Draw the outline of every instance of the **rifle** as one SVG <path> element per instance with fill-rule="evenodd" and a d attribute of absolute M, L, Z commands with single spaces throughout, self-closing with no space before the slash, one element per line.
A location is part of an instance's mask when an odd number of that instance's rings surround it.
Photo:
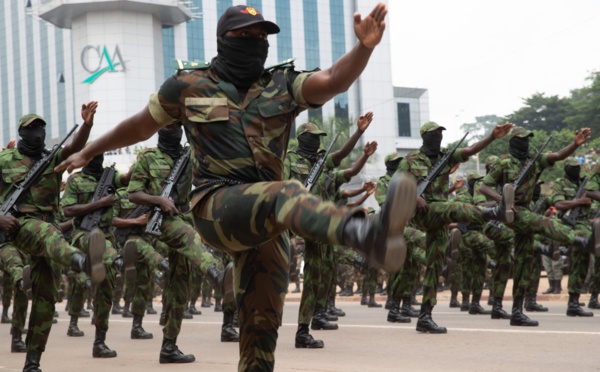
<path fill-rule="evenodd" d="M 162 190 L 160 196 L 166 198 L 170 198 L 174 187 L 177 183 L 190 158 L 191 149 L 188 149 L 185 154 L 180 157 L 174 165 L 169 175 L 166 180 Z M 145 232 L 156 236 L 160 236 L 163 234 L 160 230 L 164 217 L 162 210 L 159 206 L 154 206 L 152 209 L 153 214 L 147 224 Z"/>
<path fill-rule="evenodd" d="M 55 155 L 65 142 L 73 133 L 79 125 L 75 124 L 73 128 L 69 131 L 64 139 L 58 144 L 54 146 L 50 152 L 43 156 L 40 160 L 33 164 L 32 168 L 28 172 L 22 181 L 17 185 L 14 188 L 7 196 L 0 207 L 0 216 L 12 215 L 18 211 L 16 207 L 19 200 L 24 191 L 28 190 L 31 186 L 37 182 L 45 170 L 51 163 Z M 4 242 L 6 239 L 4 231 L 0 231 L 0 242 Z"/>
<path fill-rule="evenodd" d="M 324 155 L 313 165 L 305 182 L 304 185 L 309 192 L 317 181 L 325 165 L 326 160 L 332 149 L 340 133 L 336 133 L 332 141 L 328 147 Z"/>
<path fill-rule="evenodd" d="M 114 180 L 116 172 L 115 167 L 115 162 L 112 166 L 104 168 L 102 175 L 95 190 L 92 201 L 92 203 L 97 201 L 109 194 L 115 194 Z M 92 231 L 92 229 L 97 228 L 101 220 L 102 215 L 106 208 L 98 208 L 85 216 L 82 220 L 80 228 L 87 231 Z"/>
<path fill-rule="evenodd" d="M 131 232 L 134 226 L 128 226 L 130 227 L 115 228 L 113 233 L 118 243 L 123 244 L 126 242 L 128 236 Z M 147 205 L 139 205 L 124 218 L 126 219 L 133 219 L 138 217 L 148 212 L 150 209 Z"/>
<path fill-rule="evenodd" d="M 441 172 L 448 163 L 456 150 L 464 140 L 469 133 L 468 131 L 459 142 L 449 151 L 444 154 L 442 158 L 435 163 L 426 177 L 418 181 L 417 188 L 417 195 L 421 197 L 425 190 L 435 179 Z"/>
<path fill-rule="evenodd" d="M 581 206 L 579 205 L 576 207 L 571 209 L 565 213 L 563 215 L 561 219 L 563 222 L 573 227 L 575 227 L 579 213 L 580 213 Z M 581 183 L 575 195 L 572 200 L 577 200 L 581 198 L 585 192 L 585 187 L 588 181 L 588 177 L 585 177 Z"/>
<path fill-rule="evenodd" d="M 552 138 L 550 135 L 544 143 L 539 149 L 535 156 L 523 167 L 522 167 L 512 185 L 515 191 L 522 185 L 529 174 L 534 167 L 539 157 L 544 149 Z M 497 228 L 500 228 L 500 221 L 494 220 L 489 222 L 490 225 Z"/>

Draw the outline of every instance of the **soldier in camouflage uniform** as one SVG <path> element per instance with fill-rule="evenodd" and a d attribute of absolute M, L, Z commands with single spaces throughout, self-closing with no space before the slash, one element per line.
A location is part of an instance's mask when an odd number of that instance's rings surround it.
<path fill-rule="evenodd" d="M 147 139 L 161 127 L 182 120 L 193 151 L 192 163 L 195 189 L 192 198 L 194 225 L 208 244 L 233 255 L 235 265 L 234 286 L 240 319 L 240 371 L 258 370 L 265 371 L 274 369 L 274 355 L 288 281 L 289 259 L 288 229 L 308 239 L 349 246 L 363 252 L 371 261 L 396 270 L 401 266 L 406 247 L 400 236 L 407 218 L 413 213 L 415 182 L 408 176 L 393 177 L 388 193 L 389 208 L 368 217 L 363 212 L 325 202 L 309 194 L 299 181 L 283 181 L 283 162 L 294 118 L 303 110 L 319 107 L 339 93 L 347 90 L 363 71 L 373 49 L 381 40 L 385 26 L 386 6 L 380 3 L 363 19 L 355 15 L 354 27 L 358 42 L 354 48 L 327 69 L 310 72 L 297 72 L 289 62 L 264 70 L 268 47 L 267 36 L 280 31 L 275 24 L 267 21 L 253 7 L 237 6 L 228 8 L 217 23 L 219 53 L 210 64 L 180 63 L 180 69 L 193 69 L 190 73 L 180 72 L 167 80 L 140 113 L 125 120 L 58 168 L 71 170 L 86 163 L 97 153 Z"/>
<path fill-rule="evenodd" d="M 490 135 L 468 147 L 457 149 L 440 173 L 425 189 L 422 196 L 417 196 L 417 212 L 413 218 L 415 225 L 426 233 L 427 268 L 423 282 L 423 299 L 416 329 L 420 332 L 441 333 L 447 333 L 446 327 L 439 327 L 432 319 L 431 312 L 436 303 L 438 278 L 441 273 L 445 259 L 446 243 L 448 239 L 447 224 L 454 222 L 473 222 L 482 224 L 486 221 L 493 220 L 507 221 L 512 217 L 510 209 L 512 201 L 510 184 L 504 187 L 508 190 L 505 197 L 497 207 L 481 209 L 470 205 L 454 202 L 448 203 L 449 175 L 452 169 L 459 163 L 464 162 L 471 156 L 482 150 L 496 139 L 504 137 L 513 125 L 508 123 L 496 126 Z M 420 129 L 423 145 L 420 149 L 408 154 L 399 165 L 397 172 L 404 171 L 410 172 L 419 180 L 425 179 L 433 165 L 449 150 L 441 149 L 442 133 L 445 128 L 434 122 L 427 122 Z"/>
<path fill-rule="evenodd" d="M 22 340 L 22 334 L 24 329 L 29 300 L 31 296 L 31 278 L 30 274 L 31 268 L 27 265 L 28 258 L 13 245 L 9 242 L 0 244 L 0 270 L 4 272 L 3 280 L 9 282 L 9 286 L 4 288 L 10 290 L 3 292 L 3 305 L 6 310 L 9 306 L 4 301 L 10 301 L 14 292 L 14 297 L 13 314 L 12 319 L 8 319 L 8 323 L 12 324 L 10 332 L 12 336 L 11 341 L 11 352 L 14 353 L 27 351 L 25 343 Z M 5 298 L 7 292 L 9 297 Z M 5 315 L 3 312 L 3 320 Z"/>
<path fill-rule="evenodd" d="M 73 227 L 72 244 L 79 248 L 82 252 L 86 252 L 86 248 L 95 237 L 96 228 L 101 232 L 106 248 L 103 258 L 103 262 L 105 267 L 106 277 L 101 283 L 96 284 L 94 288 L 94 301 L 95 335 L 92 352 L 93 358 L 111 358 L 117 356 L 117 352 L 109 348 L 105 343 L 112 305 L 117 273 L 123 272 L 124 268 L 123 259 L 118 254 L 115 248 L 115 243 L 112 230 L 113 206 L 117 199 L 115 194 L 116 188 L 121 187 L 128 182 L 128 175 L 115 172 L 115 176 L 111 183 L 110 191 L 97 200 L 94 200 L 94 195 L 105 169 L 103 165 L 104 157 L 102 154 L 97 156 L 79 172 L 73 174 L 68 178 L 61 204 L 65 218 L 73 218 Z M 72 291 L 69 303 L 69 314 L 71 318 L 67 334 L 71 336 L 83 336 L 83 332 L 78 329 L 77 325 L 78 317 L 84 305 L 84 291 Z M 101 216 L 100 220 L 91 232 L 82 227 L 82 223 L 86 216 L 100 209 Z"/>
<path fill-rule="evenodd" d="M 81 111 L 84 123 L 77 132 L 70 143 L 57 150 L 49 165 L 42 173 L 40 178 L 27 190 L 21 196 L 11 214 L 0 217 L 0 229 L 10 237 L 10 242 L 22 252 L 31 256 L 32 304 L 26 340 L 27 352 L 24 370 L 35 370 L 39 368 L 41 355 L 45 348 L 53 320 L 58 293 L 55 283 L 54 272 L 50 262 L 52 260 L 64 266 L 69 266 L 79 273 L 87 269 L 95 283 L 103 280 L 103 272 L 99 269 L 104 246 L 100 244 L 90 247 L 88 257 L 68 243 L 55 223 L 55 214 L 58 210 L 60 183 L 60 174 L 53 173 L 53 168 L 70 155 L 82 149 L 86 142 L 93 124 L 93 119 L 97 106 L 97 101 L 82 105 Z M 0 168 L 2 172 L 2 181 L 0 185 L 0 201 L 3 201 L 26 176 L 35 161 L 40 160 L 45 154 L 45 120 L 38 115 L 29 114 L 22 117 L 19 122 L 19 134 L 21 138 L 16 149 L 8 149 L 0 152 Z"/>
<path fill-rule="evenodd" d="M 127 191 L 130 201 L 139 205 L 159 206 L 164 217 L 161 227 L 161 235 L 155 238 L 168 246 L 169 278 L 163 293 L 165 300 L 165 326 L 163 330 L 163 342 L 159 359 L 160 363 L 191 363 L 196 359 L 192 354 L 185 355 L 177 348 L 176 341 L 180 332 L 184 312 L 187 307 L 189 295 L 190 265 L 198 266 L 216 288 L 223 285 L 223 272 L 217 268 L 215 259 L 203 246 L 199 234 L 192 228 L 188 194 L 191 189 L 191 163 L 187 162 L 175 187 L 170 199 L 160 195 L 164 185 L 176 162 L 188 150 L 180 146 L 183 132 L 180 122 L 166 126 L 158 132 L 158 147 L 145 150 L 136 162 Z"/>
<path fill-rule="evenodd" d="M 588 305 L 589 309 L 600 309 L 600 304 L 598 300 L 598 295 L 600 292 L 600 259 L 594 256 L 593 275 L 589 286 L 590 298 Z M 597 207 L 600 200 L 600 165 L 596 165 L 590 178 L 586 185 L 586 196 L 594 200 L 593 207 Z M 593 218 L 597 218 L 600 211 L 596 208 L 592 208 L 593 212 L 591 214 Z"/>
<path fill-rule="evenodd" d="M 556 179 L 552 187 L 550 203 L 559 211 L 557 216 L 560 220 L 568 213 L 573 213 L 576 208 L 579 213 L 576 218 L 574 227 L 567 223 L 567 226 L 574 229 L 577 235 L 585 236 L 589 236 L 591 225 L 589 221 L 594 217 L 591 213 L 590 207 L 593 200 L 584 193 L 581 198 L 575 198 L 577 191 L 585 180 L 580 174 L 581 166 L 575 157 L 569 157 L 563 161 L 564 171 L 564 177 Z M 571 266 L 569 271 L 568 290 L 569 295 L 568 306 L 566 314 L 570 316 L 592 317 L 594 312 L 585 311 L 579 304 L 579 299 L 584 282 L 587 274 L 590 261 L 590 253 L 579 249 L 572 249 Z M 583 190 L 588 189 L 587 182 Z M 592 184 L 589 188 L 598 187 Z"/>
<path fill-rule="evenodd" d="M 523 182 L 515 191 L 515 217 L 513 222 L 506 225 L 515 232 L 515 262 L 513 294 L 513 304 L 510 324 L 514 326 L 537 326 L 538 322 L 527 317 L 523 312 L 523 303 L 526 291 L 530 284 L 526 273 L 531 270 L 533 246 L 533 236 L 537 233 L 564 244 L 577 247 L 589 253 L 596 251 L 600 252 L 600 234 L 596 231 L 600 226 L 595 222 L 591 235 L 584 236 L 578 235 L 571 229 L 552 219 L 532 213 L 529 209 L 535 185 L 543 170 L 548 167 L 553 166 L 555 162 L 565 159 L 590 138 L 591 129 L 586 128 L 581 131 L 575 131 L 574 142 L 555 153 L 540 154 L 532 169 L 526 176 Z M 487 174 L 479 191 L 491 200 L 500 201 L 501 197 L 493 188 L 498 184 L 505 184 L 514 182 L 523 166 L 528 165 L 535 155 L 529 151 L 529 139 L 533 133 L 521 127 L 515 127 L 511 132 L 509 144 L 509 155 L 496 164 L 492 170 Z"/>

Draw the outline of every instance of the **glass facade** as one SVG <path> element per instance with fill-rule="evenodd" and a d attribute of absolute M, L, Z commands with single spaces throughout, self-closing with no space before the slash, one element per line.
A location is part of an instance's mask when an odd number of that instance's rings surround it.
<path fill-rule="evenodd" d="M 3 136 L 4 142 L 8 142 L 7 139 L 10 139 L 10 129 L 12 121 L 9 117 L 9 108 L 4 106 L 8 101 L 9 92 L 8 91 L 8 68 L 7 53 L 2 52 L 0 55 L 0 85 L 2 101 L 2 105 L 0 107 L 2 114 Z M 7 51 L 6 33 L 4 31 L 0 36 L 0 51 Z M 0 1 L 0 21 L 4 24 L 5 16 L 5 2 Z"/>
<path fill-rule="evenodd" d="M 217 0 L 217 19 L 223 14 L 228 7 L 232 6 L 232 0 Z"/>
<path fill-rule="evenodd" d="M 277 36 L 277 53 L 278 61 L 282 61 L 289 58 L 293 58 L 292 45 L 292 39 L 290 3 L 290 0 L 280 0 L 276 2 L 276 22 L 282 31 Z"/>
<path fill-rule="evenodd" d="M 25 23 L 26 53 L 28 61 L 34 61 L 35 56 L 34 53 L 33 30 L 33 22 L 31 17 L 25 17 Z M 31 69 L 27 75 L 28 83 L 27 82 L 28 90 L 28 95 L 27 100 L 28 102 L 29 112 L 34 112 L 36 107 L 36 101 L 35 97 L 36 89 L 36 69 Z"/>
<path fill-rule="evenodd" d="M 17 6 L 13 6 L 11 10 L 11 17 L 13 22 L 12 33 L 12 54 L 13 60 L 11 64 L 13 66 L 18 66 L 21 64 L 20 57 L 21 59 L 21 54 L 20 31 L 17 23 L 19 19 L 18 8 Z M 14 85 L 14 105 L 16 115 L 20 117 L 24 114 L 22 100 L 22 70 L 17 68 L 18 69 L 11 69 L 10 75 L 6 75 L 10 78 L 11 74 Z M 11 124 L 17 120 L 10 120 Z"/>
<path fill-rule="evenodd" d="M 411 133 L 410 110 L 410 105 L 407 103 L 397 103 L 398 125 L 398 136 L 405 137 L 411 137 Z"/>
<path fill-rule="evenodd" d="M 173 75 L 174 73 L 173 63 L 172 62 L 175 57 L 175 48 L 174 31 L 173 27 L 163 27 L 163 47 L 164 69 L 164 75 L 165 79 Z"/>
<path fill-rule="evenodd" d="M 205 61 L 205 54 L 203 22 L 203 18 L 197 18 L 192 20 L 186 24 L 187 32 L 187 40 L 188 56 L 188 60 L 192 60 Z M 202 0 L 192 0 L 192 6 L 197 8 L 196 12 L 203 12 Z"/>
<path fill-rule="evenodd" d="M 67 132 L 68 123 L 67 122 L 67 114 L 66 109 L 67 105 L 66 98 L 66 80 L 64 76 L 65 69 L 64 56 L 64 49 L 63 37 L 64 31 L 56 27 L 55 30 L 56 60 L 56 65 L 57 75 L 53 81 L 55 81 L 57 86 L 58 123 L 58 137 L 63 137 Z M 59 81 L 60 76 L 62 76 L 63 82 Z M 78 104 L 84 103 L 82 102 Z"/>
<path fill-rule="evenodd" d="M 307 70 L 311 70 L 320 66 L 319 30 L 317 0 L 303 0 L 304 29 L 305 45 L 305 65 Z M 322 108 L 308 110 L 308 116 L 310 121 L 317 119 L 322 120 Z"/>
<path fill-rule="evenodd" d="M 344 0 L 330 0 L 330 15 L 331 33 L 332 55 L 332 61 L 335 61 L 345 54 L 346 50 L 345 43 L 345 31 L 344 21 L 345 17 L 344 12 Z M 347 91 L 338 95 L 334 98 L 335 110 L 335 117 L 343 119 L 347 119 L 349 114 L 348 109 L 348 96 Z"/>

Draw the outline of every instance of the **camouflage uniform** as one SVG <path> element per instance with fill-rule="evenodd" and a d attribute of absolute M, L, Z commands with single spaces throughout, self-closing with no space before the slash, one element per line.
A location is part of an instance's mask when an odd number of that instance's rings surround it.
<path fill-rule="evenodd" d="M 29 301 L 25 292 L 19 289 L 18 282 L 23 279 L 23 268 L 28 262 L 28 257 L 20 251 L 12 244 L 12 243 L 8 242 L 0 245 L 0 269 L 4 274 L 3 279 L 8 285 L 4 286 L 5 291 L 2 296 L 3 306 L 7 310 L 14 293 L 13 313 L 11 323 L 12 324 L 11 331 L 12 339 L 11 352 L 19 352 L 26 351 L 21 339 L 25 324 Z"/>
<path fill-rule="evenodd" d="M 600 309 L 600 305 L 598 302 L 598 295 L 600 292 L 600 258 L 596 257 L 592 257 L 594 262 L 592 268 L 592 276 L 590 282 L 589 291 L 591 296 L 589 302 L 588 307 L 596 309 Z M 600 172 L 598 172 L 598 165 L 594 172 L 591 176 L 586 186 L 586 191 L 600 191 Z M 598 203 L 595 199 L 590 212 L 590 216 L 596 217 L 597 214 L 600 213 L 598 208 Z"/>
<path fill-rule="evenodd" d="M 195 186 L 192 201 L 195 226 L 207 243 L 234 256 L 234 286 L 240 318 L 240 370 L 258 369 L 269 370 L 274 368 L 274 354 L 288 282 L 289 258 L 288 228 L 308 239 L 341 244 L 344 222 L 353 214 L 349 208 L 338 208 L 332 203 L 324 203 L 308 193 L 299 181 L 283 181 L 283 161 L 294 118 L 302 111 L 310 107 L 302 95 L 302 84 L 310 74 L 295 71 L 290 65 L 280 65 L 265 71 L 261 79 L 250 87 L 243 98 L 233 84 L 219 80 L 211 69 L 204 66 L 188 74 L 180 73 L 168 79 L 150 100 L 149 109 L 155 121 L 163 126 L 181 120 L 193 150 L 192 165 Z"/>
<path fill-rule="evenodd" d="M 26 341 L 28 352 L 44 352 L 52 324 L 58 293 L 55 283 L 54 272 L 48 260 L 53 260 L 64 266 L 70 266 L 74 255 L 80 251 L 69 244 L 64 238 L 60 230 L 55 223 L 55 214 L 58 209 L 58 202 L 61 174 L 56 174 L 53 169 L 63 160 L 62 149 L 59 149 L 50 164 L 42 174 L 41 178 L 26 192 L 22 196 L 17 207 L 19 212 L 14 216 L 18 218 L 21 227 L 15 236 L 11 237 L 11 242 L 22 252 L 30 255 L 32 264 L 31 268 L 32 292 L 33 298 Z M 0 202 L 4 200 L 14 185 L 21 182 L 33 164 L 32 160 L 15 149 L 8 149 L 0 152 L 0 167 L 2 174 L 2 181 L 0 187 Z"/>

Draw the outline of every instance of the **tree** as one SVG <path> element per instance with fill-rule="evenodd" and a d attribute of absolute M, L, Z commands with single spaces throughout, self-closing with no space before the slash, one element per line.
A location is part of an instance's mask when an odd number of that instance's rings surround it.
<path fill-rule="evenodd" d="M 515 124 L 526 128 L 530 130 L 543 130 L 547 132 L 555 131 L 559 131 L 567 126 L 566 118 L 571 110 L 571 103 L 569 98 L 560 98 L 557 96 L 544 97 L 544 93 L 535 93 L 530 97 L 523 100 L 525 105 L 521 108 L 506 117 L 506 121 L 511 122 Z"/>
<path fill-rule="evenodd" d="M 594 72 L 586 79 L 592 82 L 590 86 L 579 89 L 572 90 L 571 109 L 571 113 L 565 120 L 566 122 L 571 128 L 576 129 L 586 127 L 591 128 L 593 133 L 600 133 L 600 73 Z"/>

